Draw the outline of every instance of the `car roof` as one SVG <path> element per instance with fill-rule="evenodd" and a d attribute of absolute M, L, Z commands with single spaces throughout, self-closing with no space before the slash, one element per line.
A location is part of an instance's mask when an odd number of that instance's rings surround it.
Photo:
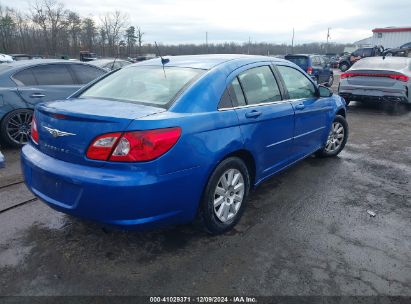
<path fill-rule="evenodd" d="M 271 57 L 254 55 L 230 54 L 212 54 L 208 55 L 194 55 L 172 56 L 163 56 L 163 58 L 170 60 L 164 65 L 166 66 L 194 68 L 209 70 L 215 67 L 229 62 L 232 63 L 237 61 L 239 65 L 240 64 L 248 64 L 256 62 L 269 61 L 278 61 L 285 62 L 283 59 Z M 129 66 L 162 66 L 161 58 L 156 58 L 137 63 Z"/>

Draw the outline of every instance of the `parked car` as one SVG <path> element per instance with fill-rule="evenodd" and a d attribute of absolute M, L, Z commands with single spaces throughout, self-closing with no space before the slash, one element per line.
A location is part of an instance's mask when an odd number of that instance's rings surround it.
<path fill-rule="evenodd" d="M 329 64 L 327 64 L 322 55 L 297 55 L 286 55 L 285 59 L 290 61 L 294 63 L 309 74 L 318 84 L 324 84 L 329 87 L 331 87 L 333 83 L 334 79 L 333 71 L 331 69 Z"/>
<path fill-rule="evenodd" d="M 323 56 L 326 58 L 326 63 L 330 64 L 331 68 L 338 68 L 339 61 L 339 57 L 338 54 L 334 53 L 327 53 L 327 54 Z"/>
<path fill-rule="evenodd" d="M 117 59 L 111 58 L 113 59 L 100 59 L 94 60 L 89 62 L 89 64 L 94 65 L 98 67 L 102 68 L 107 71 L 110 71 L 118 69 L 130 64 L 131 64 L 131 62 L 126 60 Z"/>
<path fill-rule="evenodd" d="M 27 54 L 10 54 L 10 55 L 14 61 L 29 60 L 33 59 L 32 58 L 32 56 Z"/>
<path fill-rule="evenodd" d="M 398 48 L 388 49 L 384 51 L 383 55 L 386 56 L 396 56 L 407 57 L 411 52 L 411 42 L 410 42 L 403 45 Z"/>
<path fill-rule="evenodd" d="M 23 145 L 28 141 L 30 133 L 30 127 L 32 116 L 34 106 L 40 102 L 49 101 L 66 98 L 76 91 L 84 85 L 106 73 L 103 69 L 87 64 L 62 60 L 45 60 L 39 59 L 14 62 L 0 65 L 0 138 L 6 145 L 17 147 Z"/>
<path fill-rule="evenodd" d="M 96 53 L 94 53 L 87 51 L 80 51 L 80 61 L 87 62 L 92 61 L 97 59 L 97 57 Z"/>
<path fill-rule="evenodd" d="M 32 126 L 32 140 L 22 148 L 22 165 L 25 181 L 29 189 L 51 207 L 62 212 L 108 224 L 132 228 L 148 228 L 197 220 L 209 233 L 216 234 L 229 230 L 238 222 L 246 206 L 246 198 L 251 188 L 258 185 L 277 172 L 314 153 L 321 156 L 335 156 L 344 148 L 348 134 L 344 100 L 324 86 L 318 87 L 309 76 L 293 63 L 272 57 L 237 55 L 170 56 L 167 60 L 154 59 L 125 67 L 80 90 L 69 100 L 56 101 L 37 105 Z"/>
<path fill-rule="evenodd" d="M 411 103 L 411 95 L 408 93 L 411 92 L 411 58 L 397 57 L 371 57 L 363 59 L 352 66 L 350 70 L 342 74 L 339 86 L 338 94 L 345 99 L 347 104 L 353 100 L 360 101 L 382 102 L 380 101 L 396 102 Z"/>
<path fill-rule="evenodd" d="M 0 54 L 0 63 L 8 63 L 13 61 L 13 58 L 11 56 L 3 54 Z"/>
<path fill-rule="evenodd" d="M 370 57 L 381 56 L 383 52 L 383 48 L 375 46 L 377 47 L 360 48 L 350 54 L 341 57 L 339 63 L 339 69 L 343 72 L 347 71 L 353 64 L 363 58 Z"/>
<path fill-rule="evenodd" d="M 5 159 L 2 153 L 1 152 L 0 150 L 0 168 L 4 168 L 5 166 Z"/>

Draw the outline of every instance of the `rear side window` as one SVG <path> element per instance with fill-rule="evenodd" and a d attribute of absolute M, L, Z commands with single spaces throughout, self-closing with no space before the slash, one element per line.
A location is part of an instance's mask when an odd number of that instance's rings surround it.
<path fill-rule="evenodd" d="M 34 75 L 37 80 L 37 85 L 72 85 L 75 83 L 67 67 L 67 65 L 63 64 L 52 64 L 48 65 L 44 65 L 33 67 L 32 71 Z"/>
<path fill-rule="evenodd" d="M 245 94 L 246 98 L 248 104 L 257 104 L 269 102 L 278 101 L 282 99 L 279 88 L 273 74 L 271 70 L 268 66 L 263 66 L 261 67 L 253 68 L 244 72 L 239 75 L 239 79 Z"/>
<path fill-rule="evenodd" d="M 315 56 L 311 58 L 312 60 L 312 65 L 317 65 L 315 66 L 320 65 L 320 61 L 319 57 Z"/>
<path fill-rule="evenodd" d="M 285 59 L 290 61 L 301 67 L 302 66 L 307 66 L 308 64 L 308 58 L 304 56 L 286 56 Z"/>
<path fill-rule="evenodd" d="M 19 72 L 13 75 L 12 78 L 16 83 L 19 86 L 28 86 L 37 85 L 37 83 L 33 73 L 32 68 L 30 68 Z"/>
<path fill-rule="evenodd" d="M 229 93 L 230 95 L 234 106 L 242 106 L 246 105 L 246 103 L 244 95 L 240 84 L 238 80 L 238 78 L 235 78 L 229 87 Z"/>
<path fill-rule="evenodd" d="M 94 80 L 104 74 L 105 72 L 97 68 L 90 66 L 86 65 L 74 64 L 70 66 L 75 75 L 77 79 L 79 84 L 86 84 Z"/>
<path fill-rule="evenodd" d="M 286 87 L 289 94 L 289 99 L 311 98 L 316 96 L 316 90 L 314 85 L 304 74 L 297 70 L 293 68 L 285 66 L 277 66 L 278 69 L 284 81 Z"/>
<path fill-rule="evenodd" d="M 364 57 L 368 57 L 372 56 L 372 49 L 364 49 L 362 56 Z"/>

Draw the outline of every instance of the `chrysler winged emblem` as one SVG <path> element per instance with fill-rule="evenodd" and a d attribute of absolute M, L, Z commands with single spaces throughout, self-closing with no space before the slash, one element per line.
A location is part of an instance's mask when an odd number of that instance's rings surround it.
<path fill-rule="evenodd" d="M 66 136 L 73 136 L 77 134 L 75 134 L 66 132 L 51 128 L 43 126 L 43 128 L 49 132 L 54 138 Z"/>

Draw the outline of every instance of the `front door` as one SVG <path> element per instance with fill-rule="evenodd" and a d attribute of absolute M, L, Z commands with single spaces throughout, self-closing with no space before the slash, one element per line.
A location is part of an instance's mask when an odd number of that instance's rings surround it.
<path fill-rule="evenodd" d="M 298 70 L 288 66 L 276 66 L 281 76 L 288 95 L 289 100 L 293 107 L 295 112 L 295 125 L 294 129 L 292 154 L 297 159 L 313 153 L 323 145 L 324 137 L 328 131 L 326 126 L 329 113 L 332 109 L 327 98 L 317 98 L 317 89 L 311 80 L 305 75 Z"/>

